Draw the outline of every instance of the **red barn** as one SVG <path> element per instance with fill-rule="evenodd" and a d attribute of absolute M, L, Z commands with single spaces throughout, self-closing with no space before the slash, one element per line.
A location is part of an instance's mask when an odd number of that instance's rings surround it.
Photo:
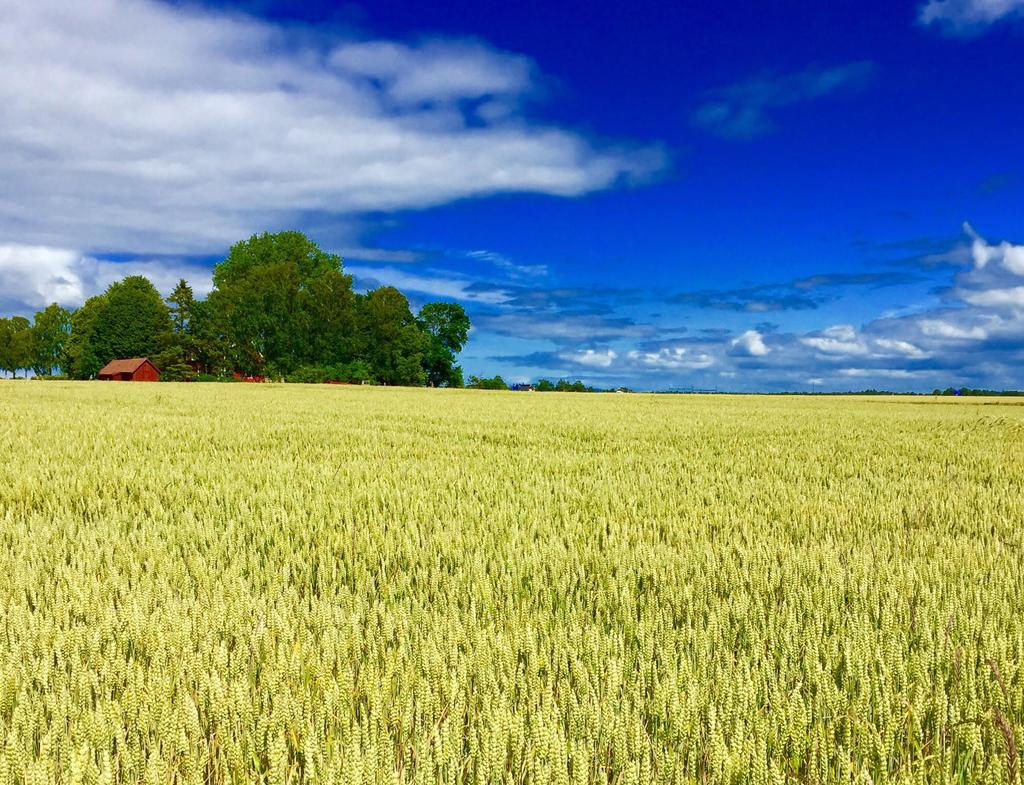
<path fill-rule="evenodd" d="M 130 381 L 159 381 L 160 372 L 148 358 L 132 358 L 128 359 L 117 359 L 110 362 L 99 371 L 98 376 L 99 380 Z"/>

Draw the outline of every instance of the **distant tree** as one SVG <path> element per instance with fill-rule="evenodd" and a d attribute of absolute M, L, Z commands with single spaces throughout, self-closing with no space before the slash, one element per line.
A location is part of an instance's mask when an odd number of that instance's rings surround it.
<path fill-rule="evenodd" d="M 572 382 L 566 379 L 559 379 L 554 387 L 555 391 L 564 392 L 595 392 L 594 388 L 588 386 L 579 380 Z"/>
<path fill-rule="evenodd" d="M 14 325 L 11 318 L 0 318 L 0 372 L 14 374 L 16 369 L 16 362 L 14 346 Z"/>
<path fill-rule="evenodd" d="M 14 316 L 9 318 L 0 320 L 0 370 L 7 372 L 16 377 L 18 369 L 26 372 L 33 364 L 33 337 L 29 320 L 21 316 Z"/>
<path fill-rule="evenodd" d="M 470 326 L 470 320 L 462 306 L 454 303 L 435 302 L 424 304 L 416 318 L 421 329 L 429 337 L 424 353 L 424 367 L 429 385 L 440 387 L 463 387 L 462 369 L 455 362 L 455 355 L 461 351 L 468 338 Z"/>
<path fill-rule="evenodd" d="M 508 390 L 508 385 L 500 375 L 490 378 L 482 378 L 471 374 L 469 380 L 468 387 L 476 389 L 495 390 Z"/>
<path fill-rule="evenodd" d="M 9 318 L 0 318 L 0 372 L 5 373 L 13 373 L 13 354 L 11 349 L 13 334 L 13 326 Z"/>
<path fill-rule="evenodd" d="M 362 359 L 356 359 L 344 366 L 341 381 L 354 382 L 352 383 L 373 382 L 373 373 L 369 363 Z"/>
<path fill-rule="evenodd" d="M 549 392 L 555 390 L 555 385 L 548 379 L 543 378 L 539 379 L 535 388 L 539 392 Z"/>
<path fill-rule="evenodd" d="M 36 374 L 52 374 L 54 369 L 59 366 L 66 373 L 67 369 L 62 367 L 65 349 L 72 328 L 71 313 L 67 310 L 54 303 L 35 314 L 32 330 L 32 345 L 33 351 L 32 368 Z"/>

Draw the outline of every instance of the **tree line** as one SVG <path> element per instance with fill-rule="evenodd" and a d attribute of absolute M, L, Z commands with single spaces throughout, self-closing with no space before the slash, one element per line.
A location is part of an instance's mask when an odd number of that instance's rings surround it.
<path fill-rule="evenodd" d="M 580 380 L 572 381 L 563 378 L 554 382 L 545 378 L 541 378 L 534 384 L 523 383 L 510 385 L 499 375 L 489 378 L 472 375 L 465 386 L 472 389 L 499 390 L 515 390 L 530 389 L 537 392 L 607 392 L 612 390 L 604 390 L 587 385 Z M 625 392 L 631 391 L 626 387 L 613 388 Z"/>
<path fill-rule="evenodd" d="M 148 279 L 134 274 L 116 282 L 72 312 L 54 303 L 35 314 L 33 323 L 21 315 L 0 320 L 0 370 L 13 374 L 30 370 L 41 376 L 59 374 L 74 379 L 92 379 L 110 359 L 149 356 L 166 380 L 217 379 L 235 376 L 281 378 L 307 382 L 370 382 L 393 385 L 463 386 L 463 373 L 455 358 L 469 337 L 470 321 L 461 305 L 441 302 L 427 303 L 414 316 L 407 298 L 394 287 L 381 287 L 362 294 L 352 290 L 352 276 L 344 274 L 340 257 L 320 249 L 301 232 L 258 235 L 234 245 L 226 258 L 214 267 L 212 292 L 204 299 L 197 298 L 186 281 L 180 280 L 166 302 Z"/>

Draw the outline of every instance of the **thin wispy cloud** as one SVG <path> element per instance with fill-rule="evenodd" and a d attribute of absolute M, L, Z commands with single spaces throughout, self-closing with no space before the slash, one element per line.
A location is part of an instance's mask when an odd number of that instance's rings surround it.
<path fill-rule="evenodd" d="M 500 272 L 513 279 L 520 280 L 539 279 L 549 275 L 549 266 L 545 264 L 525 264 L 514 261 L 505 255 L 495 251 L 485 250 L 475 250 L 465 253 L 466 258 L 490 264 Z"/>
<path fill-rule="evenodd" d="M 657 333 L 655 325 L 640 323 L 629 317 L 610 317 L 586 314 L 560 313 L 539 313 L 520 310 L 496 314 L 482 314 L 473 321 L 483 330 L 509 337 L 544 340 L 562 344 L 577 344 L 599 340 L 649 337 Z"/>
<path fill-rule="evenodd" d="M 347 265 L 345 271 L 354 276 L 356 287 L 363 290 L 384 286 L 392 286 L 404 291 L 452 300 L 495 305 L 505 303 L 510 299 L 510 295 L 499 287 L 478 287 L 475 281 L 451 273 L 439 272 L 433 274 L 417 272 L 391 267 L 368 267 L 360 265 Z"/>
<path fill-rule="evenodd" d="M 919 22 L 926 26 L 934 26 L 953 34 L 976 34 L 982 32 L 997 22 L 1024 17 L 1024 0 L 929 0 L 919 8 Z"/>
<path fill-rule="evenodd" d="M 720 289 L 709 289 L 677 293 L 668 297 L 670 303 L 705 309 L 754 313 L 781 311 L 814 310 L 837 298 L 843 292 L 852 288 L 876 289 L 912 284 L 922 280 L 918 275 L 899 271 L 878 271 L 863 273 L 829 273 L 810 276 L 780 283 L 770 283 L 747 287 Z"/>
<path fill-rule="evenodd" d="M 867 84 L 878 69 L 872 62 L 863 61 L 825 68 L 810 68 L 794 73 L 760 76 L 709 92 L 691 117 L 696 126 L 725 137 L 743 139 L 754 137 L 773 131 L 776 127 L 773 115 L 776 110 L 822 98 L 838 91 L 858 89 Z"/>

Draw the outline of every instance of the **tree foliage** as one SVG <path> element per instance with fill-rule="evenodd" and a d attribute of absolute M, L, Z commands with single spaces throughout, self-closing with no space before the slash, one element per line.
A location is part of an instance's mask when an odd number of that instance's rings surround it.
<path fill-rule="evenodd" d="M 455 357 L 461 350 L 468 338 L 470 327 L 470 320 L 462 306 L 454 303 L 439 303 L 424 304 L 418 315 L 417 322 L 428 337 L 424 355 L 424 366 L 429 385 L 441 387 L 459 387 L 463 385 L 462 370 L 455 362 Z"/>
<path fill-rule="evenodd" d="M 32 369 L 37 375 L 52 374 L 55 368 L 62 366 L 65 346 L 71 331 L 72 324 L 70 311 L 53 302 L 44 309 L 36 313 L 32 327 Z"/>
<path fill-rule="evenodd" d="M 14 316 L 7 319 L 0 319 L 0 371 L 6 372 L 16 376 L 19 369 L 25 371 L 33 365 L 33 343 L 30 322 L 23 316 Z"/>
<path fill-rule="evenodd" d="M 482 378 L 474 375 L 470 377 L 467 387 L 475 389 L 496 390 L 509 390 L 508 385 L 500 375 L 490 378 Z"/>

